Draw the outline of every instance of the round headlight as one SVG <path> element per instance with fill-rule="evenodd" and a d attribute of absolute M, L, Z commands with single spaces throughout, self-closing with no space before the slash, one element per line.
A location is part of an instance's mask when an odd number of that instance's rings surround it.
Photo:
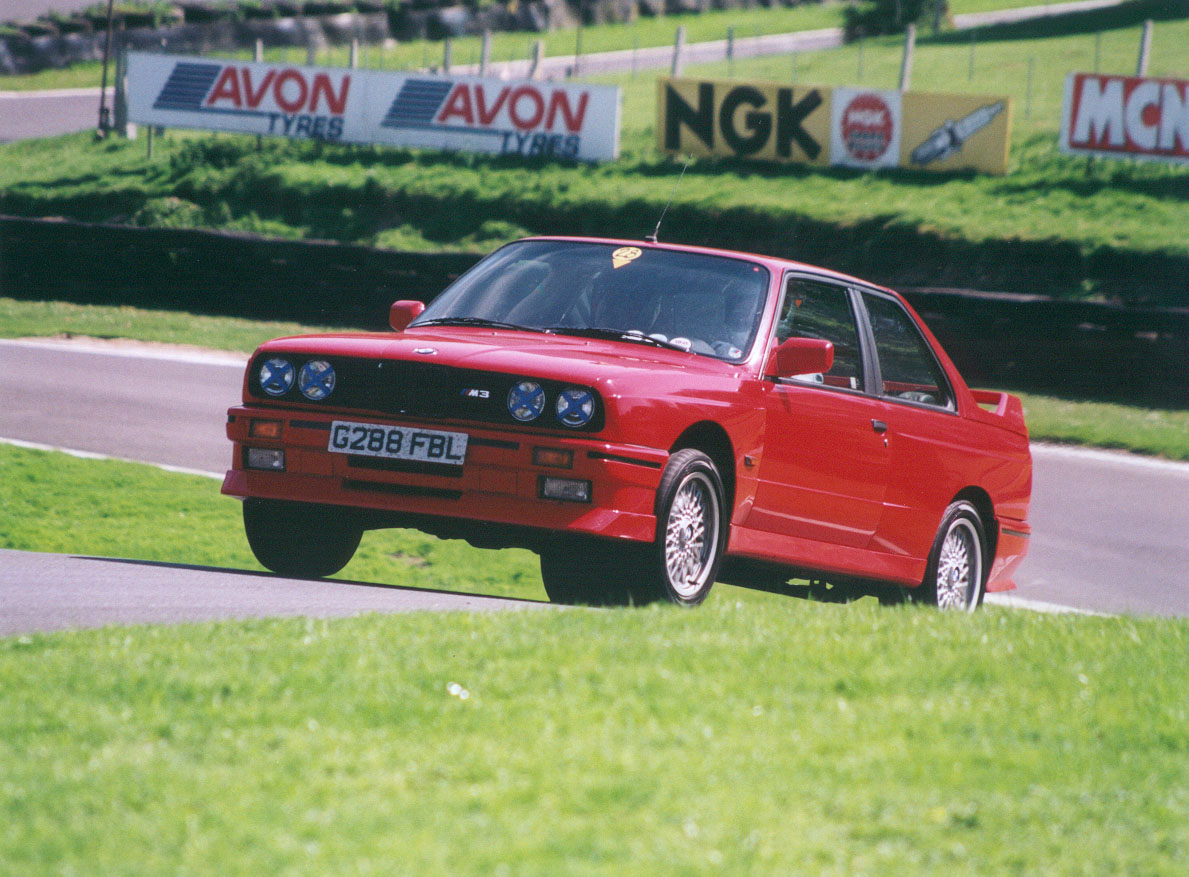
<path fill-rule="evenodd" d="M 264 392 L 272 396 L 282 396 L 292 388 L 295 378 L 295 370 L 291 363 L 284 359 L 278 358 L 271 358 L 264 362 L 260 369 L 259 378 L 260 384 Z"/>
<path fill-rule="evenodd" d="M 336 377 L 334 368 L 326 361 L 314 360 L 306 363 L 301 369 L 298 375 L 298 386 L 304 396 L 313 401 L 318 401 L 327 397 L 334 390 Z"/>
<path fill-rule="evenodd" d="M 589 390 L 578 388 L 566 388 L 557 399 L 556 410 L 558 419 L 565 425 L 571 427 L 581 427 L 589 423 L 595 413 L 595 401 L 593 395 Z"/>
<path fill-rule="evenodd" d="M 517 420 L 523 422 L 530 422 L 539 417 L 545 407 L 546 397 L 541 385 L 532 381 L 522 381 L 514 386 L 509 392 L 507 402 L 509 413 Z"/>

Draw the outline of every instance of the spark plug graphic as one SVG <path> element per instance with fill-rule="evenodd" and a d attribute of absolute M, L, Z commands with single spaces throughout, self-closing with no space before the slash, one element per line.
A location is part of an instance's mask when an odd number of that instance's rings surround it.
<path fill-rule="evenodd" d="M 911 152 L 911 160 L 914 164 L 925 165 L 945 158 L 959 151 L 968 139 L 988 125 L 1004 108 L 1006 102 L 1000 101 L 979 108 L 956 122 L 948 119 Z"/>

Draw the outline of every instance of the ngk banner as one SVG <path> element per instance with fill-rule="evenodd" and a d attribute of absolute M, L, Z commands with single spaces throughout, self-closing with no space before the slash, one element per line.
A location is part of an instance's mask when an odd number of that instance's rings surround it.
<path fill-rule="evenodd" d="M 774 161 L 840 165 L 863 168 L 900 167 L 933 170 L 973 170 L 998 174 L 1006 173 L 1010 131 L 1010 100 L 1006 97 L 918 93 L 887 90 L 672 78 L 658 81 L 658 149 L 674 154 L 714 155 Z"/>
<path fill-rule="evenodd" d="M 1183 163 L 1189 161 L 1189 81 L 1184 80 L 1074 73 L 1066 77 L 1059 148 L 1065 153 L 1152 159 Z"/>
<path fill-rule="evenodd" d="M 130 52 L 128 59 L 128 119 L 141 124 L 229 131 L 277 136 L 436 149 L 570 158 L 588 161 L 614 160 L 618 154 L 620 103 L 618 87 L 507 81 L 492 78 L 441 76 L 336 68 L 316 68 Z"/>

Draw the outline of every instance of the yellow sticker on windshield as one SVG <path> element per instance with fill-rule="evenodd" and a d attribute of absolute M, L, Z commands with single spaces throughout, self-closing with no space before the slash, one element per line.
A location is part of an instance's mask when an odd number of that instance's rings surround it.
<path fill-rule="evenodd" d="M 620 268 L 639 258 L 642 254 L 642 249 L 635 247 L 620 247 L 612 253 L 613 268 L 616 269 Z"/>

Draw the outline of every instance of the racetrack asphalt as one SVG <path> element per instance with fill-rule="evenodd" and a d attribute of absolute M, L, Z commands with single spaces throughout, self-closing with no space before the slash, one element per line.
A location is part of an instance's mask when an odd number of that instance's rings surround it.
<path fill-rule="evenodd" d="M 225 436 L 225 410 L 240 399 L 244 356 L 131 344 L 40 339 L 0 342 L 6 377 L 0 388 L 0 438 L 180 468 L 219 478 L 229 463 L 230 445 Z M 1080 611 L 1189 616 L 1189 469 L 1189 465 L 1119 453 L 1034 444 L 1033 538 L 1030 554 L 1016 579 L 1020 589 L 1007 596 L 991 595 L 990 602 L 1031 608 L 1070 607 Z M 180 571 L 186 576 L 216 574 L 191 568 L 152 565 L 153 576 Z M 340 582 L 318 582 L 332 615 Z M 205 597 L 200 588 L 190 600 L 195 619 L 203 617 Z M 124 563 L 122 575 L 145 575 L 146 564 Z M 37 560 L 23 574 L 27 587 L 47 579 L 33 571 Z M 251 573 L 252 587 L 279 577 Z M 424 592 L 422 608 L 433 608 L 437 592 Z M 103 596 L 96 596 L 97 611 L 103 611 Z M 55 603 L 38 611 L 60 612 Z M 124 621 L 148 620 L 132 613 Z M 212 501 L 229 501 L 217 496 L 212 485 Z M 0 617 L 9 614 L 0 600 Z M 84 598 L 74 593 L 66 603 Z"/>

